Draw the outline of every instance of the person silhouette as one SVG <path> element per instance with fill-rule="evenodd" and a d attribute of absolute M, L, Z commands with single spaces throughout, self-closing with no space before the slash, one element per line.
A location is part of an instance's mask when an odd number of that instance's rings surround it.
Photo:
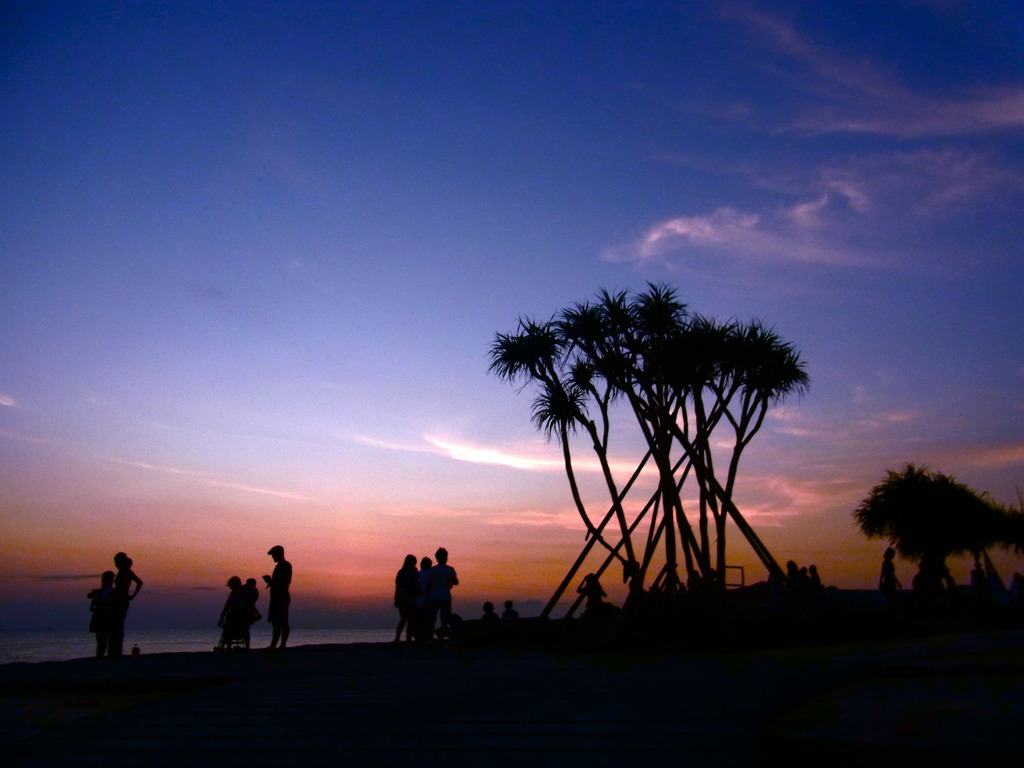
<path fill-rule="evenodd" d="M 807 583 L 810 589 L 815 590 L 821 590 L 823 587 L 816 565 L 813 564 L 808 567 L 808 581 Z"/>
<path fill-rule="evenodd" d="M 809 579 L 806 567 L 802 569 L 791 559 L 786 565 L 786 580 L 790 588 L 798 592 L 803 592 L 808 585 Z"/>
<path fill-rule="evenodd" d="M 115 575 L 113 584 L 115 590 L 111 606 L 108 636 L 108 657 L 121 657 L 123 653 L 124 627 L 130 601 L 134 599 L 143 586 L 143 582 L 132 570 L 133 561 L 123 552 L 118 552 L 113 559 L 117 571 Z M 135 586 L 134 592 L 131 587 L 134 582 Z"/>
<path fill-rule="evenodd" d="M 451 588 L 459 584 L 455 569 L 447 564 L 448 558 L 448 551 L 442 547 L 435 552 L 436 564 L 428 571 L 427 582 L 427 601 L 429 637 L 433 638 L 436 619 L 440 614 L 441 622 L 440 630 L 445 631 L 448 627 L 452 614 L 452 607 Z"/>
<path fill-rule="evenodd" d="M 397 572 L 395 579 L 395 587 L 394 604 L 399 612 L 399 621 L 396 628 L 395 643 L 400 643 L 403 627 L 406 631 L 406 641 L 411 642 L 416 619 L 417 599 L 420 591 L 418 573 L 416 569 L 416 557 L 410 553 L 405 558 L 402 568 Z"/>
<path fill-rule="evenodd" d="M 218 627 L 223 627 L 227 618 L 228 614 L 239 609 L 241 603 L 244 599 L 240 593 L 242 586 L 241 579 L 237 576 L 233 576 L 228 579 L 226 585 L 229 590 L 229 594 L 222 609 L 218 623 Z"/>
<path fill-rule="evenodd" d="M 90 600 L 90 607 L 91 617 L 89 630 L 96 635 L 96 658 L 102 657 L 107 653 L 112 609 L 116 591 L 114 586 L 115 572 L 107 570 L 101 576 L 101 583 L 99 588 L 91 590 L 87 595 Z"/>
<path fill-rule="evenodd" d="M 417 576 L 418 580 L 418 594 L 416 598 L 416 623 L 414 634 L 417 640 L 424 642 L 430 639 L 429 630 L 427 626 L 428 617 L 427 598 L 427 583 L 429 576 L 429 572 L 433 564 L 431 558 L 424 556 L 420 561 L 420 569 Z"/>
<path fill-rule="evenodd" d="M 879 581 L 879 588 L 890 601 L 895 597 L 896 592 L 900 590 L 902 586 L 897 577 L 894 563 L 895 551 L 892 547 L 888 547 L 884 552 Z"/>
<path fill-rule="evenodd" d="M 223 629 L 218 647 L 222 649 L 231 648 L 236 641 L 242 641 L 245 648 L 249 648 L 249 621 L 248 598 L 241 580 L 238 576 L 231 576 L 226 584 L 229 589 L 229 594 L 222 609 L 217 626 Z"/>
<path fill-rule="evenodd" d="M 259 595 L 256 578 L 248 578 L 242 589 L 242 593 L 244 597 L 248 619 L 248 623 L 250 626 L 262 618 L 257 606 Z"/>
<path fill-rule="evenodd" d="M 292 566 L 285 558 L 285 552 L 283 546 L 275 545 L 267 553 L 276 563 L 272 575 L 262 575 L 264 580 L 270 592 L 270 601 L 268 611 L 268 621 L 272 626 L 272 638 L 268 649 L 273 650 L 278 648 L 285 649 L 290 632 L 289 619 L 290 594 L 289 589 L 292 578 Z"/>
<path fill-rule="evenodd" d="M 504 610 L 501 617 L 503 621 L 511 621 L 519 618 L 519 614 L 517 610 L 515 610 L 513 606 L 514 604 L 512 600 L 507 600 L 504 604 Z"/>
<path fill-rule="evenodd" d="M 987 603 L 990 597 L 988 587 L 988 580 L 987 575 L 978 557 L 976 556 L 974 567 L 971 571 L 969 577 L 968 593 L 972 599 L 980 603 Z"/>
<path fill-rule="evenodd" d="M 946 591 L 954 589 L 955 585 L 947 567 L 943 556 L 934 552 L 927 552 L 921 556 L 918 565 L 918 571 L 913 578 L 912 587 L 915 593 L 927 600 L 941 600 L 945 595 Z"/>
<path fill-rule="evenodd" d="M 586 601 L 584 616 L 593 617 L 599 615 L 602 611 L 602 600 L 606 595 L 596 574 L 590 573 L 585 576 L 582 582 L 577 589 L 577 593 L 585 595 Z"/>

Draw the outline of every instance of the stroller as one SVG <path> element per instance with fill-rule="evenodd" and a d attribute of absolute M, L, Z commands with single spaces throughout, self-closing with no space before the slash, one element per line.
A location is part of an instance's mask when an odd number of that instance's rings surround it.
<path fill-rule="evenodd" d="M 249 649 L 250 641 L 250 623 L 244 611 L 240 610 L 228 610 L 222 621 L 217 623 L 223 628 L 218 644 L 213 651 L 244 650 Z"/>

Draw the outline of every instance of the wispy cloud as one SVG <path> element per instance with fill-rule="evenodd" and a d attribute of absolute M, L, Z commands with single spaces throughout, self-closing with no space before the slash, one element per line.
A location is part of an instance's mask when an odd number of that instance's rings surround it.
<path fill-rule="evenodd" d="M 506 466 L 520 470 L 559 473 L 565 472 L 564 460 L 537 455 L 538 451 L 530 452 L 513 453 L 494 448 L 455 443 L 447 440 L 427 436 L 425 439 L 445 454 L 456 460 L 473 463 Z M 602 473 L 601 463 L 591 453 L 577 449 L 573 451 L 573 468 L 576 473 Z M 609 458 L 609 465 L 612 472 L 627 477 L 635 470 L 640 457 L 635 461 L 614 458 Z"/>
<path fill-rule="evenodd" d="M 846 109 L 820 110 L 797 120 L 793 126 L 815 132 L 842 132 L 875 134 L 906 138 L 964 135 L 999 129 L 1024 129 L 1024 88 L 1003 88 L 980 91 L 959 98 L 943 100 L 921 96 L 896 89 L 887 98 L 863 105 L 857 112 L 852 106 Z"/>
<path fill-rule="evenodd" d="M 875 64 L 864 59 L 844 57 L 831 48 L 819 45 L 799 33 L 792 24 L 768 13 L 742 4 L 728 4 L 724 13 L 749 29 L 759 44 L 776 52 L 799 66 L 791 81 L 796 87 L 813 93 L 819 102 L 791 121 L 790 128 L 812 132 L 862 133 L 903 138 L 942 137 L 1024 128 L 1024 85 L 986 85 L 939 95 L 919 93 L 899 83 Z"/>
<path fill-rule="evenodd" d="M 988 154 L 949 147 L 877 153 L 826 166 L 819 170 L 813 185 L 826 193 L 843 196 L 851 210 L 862 214 L 902 221 L 906 216 L 923 217 L 948 214 L 952 210 L 974 206 L 987 200 L 1019 195 L 1024 189 L 1024 172 L 1000 161 Z"/>
<path fill-rule="evenodd" d="M 737 487 L 736 502 L 743 515 L 758 528 L 770 528 L 799 526 L 801 518 L 839 515 L 837 521 L 854 508 L 865 493 L 865 479 L 856 467 L 833 468 L 833 474 L 827 474 L 816 471 L 802 473 L 798 471 L 781 474 L 745 473 Z"/>
<path fill-rule="evenodd" d="M 480 517 L 480 512 L 476 510 L 465 509 L 434 505 L 418 505 L 412 506 L 405 505 L 399 506 L 391 506 L 381 511 L 381 514 L 389 517 L 422 519 L 426 518 L 437 519 L 463 519 Z"/>
<path fill-rule="evenodd" d="M 1015 466 L 1024 467 L 1024 443 L 1002 445 L 960 446 L 949 451 L 946 458 L 947 461 L 955 461 L 957 464 L 988 469 L 996 469 Z"/>
<path fill-rule="evenodd" d="M 0 406 L 14 408 L 18 406 L 18 404 L 14 397 L 4 393 L 0 393 Z"/>
<path fill-rule="evenodd" d="M 651 224 L 636 240 L 606 250 L 601 256 L 607 261 L 649 263 L 696 257 L 726 259 L 755 264 L 814 264 L 842 267 L 888 268 L 920 258 L 881 243 L 906 241 L 901 234 L 961 211 L 975 210 L 982 206 L 1011 208 L 1024 191 L 1024 171 L 1001 163 L 989 154 L 948 148 L 874 153 L 809 169 L 800 180 L 789 170 L 784 176 L 743 171 L 754 185 L 780 194 L 781 204 L 752 211 L 725 206 L 708 213 L 689 213 Z"/>
<path fill-rule="evenodd" d="M 555 511 L 537 510 L 518 510 L 488 515 L 487 523 L 496 526 L 520 526 L 530 528 L 556 528 L 570 530 L 582 530 L 584 525 L 575 509 L 560 509 Z"/>
<path fill-rule="evenodd" d="M 909 408 L 900 409 L 890 408 L 862 408 L 835 420 L 822 419 L 820 414 L 807 415 L 792 407 L 780 406 L 770 412 L 768 418 L 777 433 L 793 437 L 816 438 L 846 445 L 876 440 L 893 431 L 905 431 L 908 424 L 928 422 L 928 415 L 921 410 Z"/>
<path fill-rule="evenodd" d="M 636 241 L 606 250 L 602 255 L 603 260 L 617 262 L 628 261 L 649 262 L 694 253 L 766 263 L 794 262 L 839 265 L 862 265 L 878 261 L 867 253 L 848 248 L 823 236 L 823 209 L 833 200 L 826 195 L 789 206 L 763 212 L 743 212 L 731 207 L 720 208 L 709 214 L 681 216 L 655 223 Z"/>
<path fill-rule="evenodd" d="M 413 443 L 375 437 L 367 435 L 357 434 L 352 438 L 361 443 L 386 450 L 402 452 L 421 453 L 438 454 L 443 452 L 425 441 Z"/>
<path fill-rule="evenodd" d="M 408 443 L 365 436 L 360 436 L 356 439 L 369 445 L 395 451 L 425 453 L 447 456 L 458 461 L 504 466 L 522 470 L 539 471 L 560 471 L 564 469 L 562 461 L 525 452 L 516 453 L 494 448 L 460 443 L 429 435 L 423 435 L 422 442 Z"/>
<path fill-rule="evenodd" d="M 184 478 L 197 484 L 228 489 L 240 490 L 245 492 L 303 501 L 314 501 L 312 497 L 290 492 L 281 491 L 218 478 L 210 473 L 153 464 L 142 462 L 110 458 L 109 461 L 119 464 L 162 474 Z"/>
<path fill-rule="evenodd" d="M 427 434 L 422 436 L 422 442 L 410 443 L 363 436 L 356 437 L 360 442 L 389 450 L 423 453 L 445 456 L 456 461 L 513 468 L 518 470 L 534 472 L 565 472 L 565 466 L 559 450 L 553 458 L 549 443 L 538 443 L 512 450 L 468 443 Z M 592 455 L 581 450 L 574 450 L 573 470 L 580 473 L 598 473 L 602 471 L 600 464 Z M 609 463 L 614 472 L 632 473 L 636 468 L 636 463 L 631 463 L 627 460 L 613 459 Z"/>
<path fill-rule="evenodd" d="M 445 454 L 456 460 L 473 463 L 506 466 L 521 470 L 540 471 L 564 471 L 564 465 L 562 461 L 553 459 L 522 455 L 518 455 L 492 448 L 453 443 L 439 438 L 426 436 L 426 440 Z"/>
<path fill-rule="evenodd" d="M 44 445 L 52 445 L 57 444 L 55 441 L 45 438 L 30 436 L 6 429 L 0 429 L 0 437 L 3 437 L 21 442 Z"/>

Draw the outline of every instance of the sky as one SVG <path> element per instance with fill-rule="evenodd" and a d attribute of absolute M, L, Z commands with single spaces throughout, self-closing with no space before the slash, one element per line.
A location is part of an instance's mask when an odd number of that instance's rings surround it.
<path fill-rule="evenodd" d="M 516 600 L 523 615 L 536 615 L 585 543 L 556 445 L 533 428 L 530 395 L 488 373 L 490 344 L 524 317 L 544 319 L 603 290 L 639 292 L 649 283 L 670 285 L 693 312 L 724 319 L 761 319 L 799 350 L 811 380 L 808 393 L 777 405 L 744 456 L 736 493 L 738 505 L 777 559 L 817 564 L 826 585 L 874 588 L 885 543 L 863 539 L 851 512 L 888 471 L 912 462 L 944 473 L 1005 504 L 1017 504 L 1024 481 L 1024 353 L 1020 288 L 1024 281 L 1024 7 L 1016 2 L 518 2 L 14 2 L 0 10 L 0 577 L 6 594 L 0 629 L 87 626 L 86 595 L 117 551 L 127 551 L 145 584 L 128 625 L 214 625 L 229 576 L 270 573 L 269 547 L 281 543 L 294 567 L 292 626 L 391 625 L 393 578 L 406 553 L 429 556 L 443 544 L 460 576 L 454 609 L 475 618 L 483 600 Z M 626 467 L 643 452 L 624 417 L 612 445 Z M 766 573 L 737 535 L 729 554 L 752 584 Z M 1004 554 L 1005 577 L 1022 565 Z"/>

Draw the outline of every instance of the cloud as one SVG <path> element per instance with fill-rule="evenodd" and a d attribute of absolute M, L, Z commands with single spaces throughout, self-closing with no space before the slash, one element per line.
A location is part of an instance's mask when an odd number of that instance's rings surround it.
<path fill-rule="evenodd" d="M 440 519 L 456 519 L 479 518 L 481 514 L 478 510 L 461 509 L 444 506 L 432 506 L 416 505 L 414 506 L 392 506 L 380 512 L 384 515 L 391 517 L 425 519 L 423 518 Z"/>
<path fill-rule="evenodd" d="M 832 162 L 806 172 L 803 179 L 794 179 L 792 169 L 775 176 L 744 171 L 754 184 L 778 194 L 781 203 L 750 212 L 726 205 L 708 213 L 689 213 L 653 223 L 634 241 L 606 249 L 601 258 L 614 262 L 666 262 L 690 256 L 766 264 L 813 264 L 847 267 L 888 268 L 903 261 L 921 258 L 884 246 L 887 241 L 906 243 L 908 232 L 963 211 L 993 208 L 1012 210 L 1024 190 L 1024 172 L 988 154 L 952 148 L 884 152 Z M 923 258 L 938 258 L 931 251 Z"/>
<path fill-rule="evenodd" d="M 789 128 L 814 133 L 861 133 L 902 138 L 945 137 L 1024 128 L 1024 87 L 1016 85 L 990 85 L 962 89 L 956 93 L 933 95 L 918 93 L 900 84 L 870 61 L 841 56 L 832 48 L 820 46 L 800 34 L 792 24 L 765 12 L 738 4 L 728 4 L 724 14 L 742 23 L 753 35 L 757 43 L 782 55 L 799 68 L 790 77 L 795 88 L 811 92 L 821 102 L 790 122 Z"/>
<path fill-rule="evenodd" d="M 895 88 L 886 96 L 843 108 L 819 109 L 796 120 L 793 127 L 813 132 L 834 132 L 861 133 L 890 136 L 903 139 L 965 135 L 1004 129 L 1024 129 L 1024 88 L 1007 87 L 978 90 L 960 97 L 941 99 L 917 95 L 905 90 Z"/>
<path fill-rule="evenodd" d="M 45 438 L 27 436 L 10 430 L 0 429 L 0 437 L 4 437 L 13 440 L 35 444 L 46 445 L 54 445 L 58 442 Z"/>
<path fill-rule="evenodd" d="M 560 460 L 542 457 L 512 454 L 498 449 L 453 443 L 442 439 L 426 436 L 425 439 L 443 453 L 458 461 L 505 466 L 516 469 L 532 471 L 564 471 L 564 463 Z"/>
<path fill-rule="evenodd" d="M 933 425 L 940 421 L 938 417 L 920 409 L 873 407 L 867 402 L 859 402 L 855 394 L 853 413 L 846 413 L 841 417 L 830 417 L 826 414 L 799 409 L 791 406 L 780 406 L 770 411 L 767 417 L 772 426 L 772 432 L 779 435 L 813 441 L 814 450 L 841 448 L 849 452 L 867 451 L 873 456 L 879 443 L 889 443 L 894 437 L 905 436 L 912 425 Z"/>
<path fill-rule="evenodd" d="M 814 186 L 830 193 L 843 196 L 852 211 L 900 222 L 908 215 L 926 218 L 977 205 L 993 198 L 1004 199 L 1024 192 L 1024 173 L 985 153 L 948 148 L 877 153 L 826 166 L 818 170 Z"/>
<path fill-rule="evenodd" d="M 0 406 L 9 407 L 15 408 L 18 407 L 17 401 L 11 396 L 4 393 L 0 393 Z"/>
<path fill-rule="evenodd" d="M 406 443 L 358 435 L 357 440 L 366 444 L 394 451 L 425 453 L 447 457 L 462 462 L 508 467 L 518 470 L 536 472 L 565 472 L 565 466 L 560 454 L 553 459 L 549 443 L 541 443 L 515 451 L 466 443 L 424 434 L 422 443 Z M 600 463 L 587 453 L 576 451 L 574 455 L 574 471 L 588 473 L 601 471 Z M 621 460 L 611 460 L 612 471 L 632 473 L 637 465 Z"/>
<path fill-rule="evenodd" d="M 585 526 L 578 512 L 574 508 L 551 511 L 539 510 L 512 510 L 499 514 L 488 515 L 487 523 L 496 526 L 520 526 L 528 528 L 534 528 L 551 527 L 570 530 L 585 530 Z"/>
<path fill-rule="evenodd" d="M 957 447 L 957 449 L 949 451 L 945 456 L 944 461 L 989 469 L 997 469 L 1014 466 L 1024 466 L 1024 443 L 1006 445 Z"/>
<path fill-rule="evenodd" d="M 201 485 L 245 491 L 245 492 L 303 501 L 314 501 L 312 497 L 290 492 L 281 491 L 217 478 L 209 473 L 152 464 L 136 461 L 123 460 L 111 458 L 109 461 L 122 465 L 173 476 L 184 478 Z"/>
<path fill-rule="evenodd" d="M 824 231 L 826 224 L 824 208 L 836 199 L 827 195 L 761 213 L 742 212 L 730 207 L 722 207 L 707 215 L 681 216 L 655 223 L 636 241 L 606 250 L 602 255 L 603 260 L 615 262 L 634 261 L 645 263 L 690 253 L 721 256 L 764 263 L 792 262 L 837 265 L 862 265 L 877 262 L 876 258 L 867 253 L 844 247 L 826 237 Z"/>

